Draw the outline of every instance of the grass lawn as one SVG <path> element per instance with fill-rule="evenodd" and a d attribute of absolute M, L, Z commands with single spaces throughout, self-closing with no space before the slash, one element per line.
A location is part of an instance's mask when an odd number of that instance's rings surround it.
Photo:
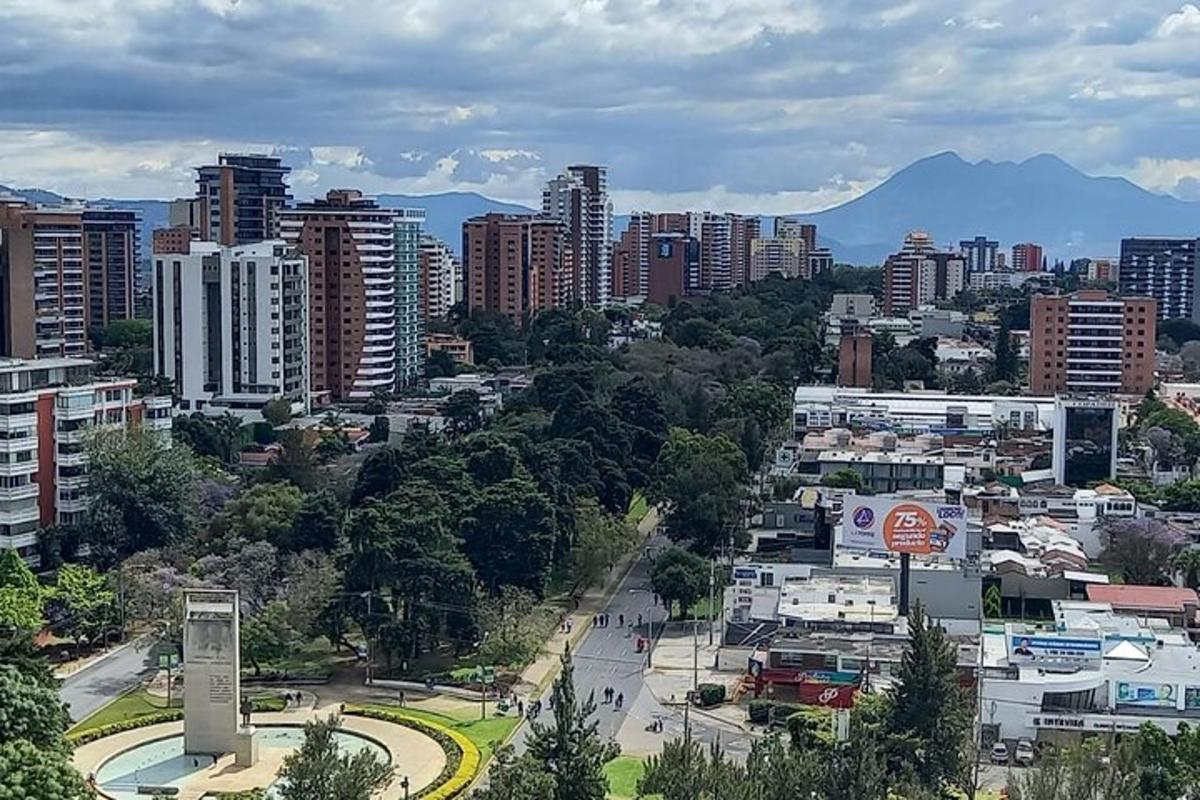
<path fill-rule="evenodd" d="M 643 759 L 626 756 L 620 756 L 606 764 L 604 770 L 609 788 L 609 797 L 613 800 L 631 800 L 637 796 L 637 783 L 645 771 L 645 763 Z"/>
<path fill-rule="evenodd" d="M 124 721 L 161 712 L 167 709 L 166 699 L 152 696 L 143 689 L 135 689 L 98 710 L 72 727 L 69 732 L 78 732 L 110 724 Z M 182 708 L 182 697 L 174 697 L 170 707 Z"/>
<path fill-rule="evenodd" d="M 626 522 L 636 525 L 645 517 L 649 509 L 648 502 L 642 494 L 639 492 L 633 495 L 625 518 Z"/>
<path fill-rule="evenodd" d="M 504 741 L 517 725 L 518 720 L 515 716 L 507 717 L 491 717 L 480 721 L 478 708 L 470 711 L 465 709 L 460 713 L 452 715 L 406 708 L 401 709 L 393 705 L 374 704 L 366 707 L 391 713 L 400 713 L 404 715 L 433 722 L 457 730 L 473 742 L 480 750 L 482 762 L 486 764 L 491 758 L 494 746 Z M 489 714 L 494 711 L 493 705 L 489 703 Z"/>

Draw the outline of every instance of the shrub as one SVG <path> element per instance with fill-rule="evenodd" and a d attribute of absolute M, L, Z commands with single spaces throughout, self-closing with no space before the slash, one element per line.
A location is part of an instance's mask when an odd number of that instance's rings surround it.
<path fill-rule="evenodd" d="M 726 697 L 726 690 L 724 685 L 708 683 L 703 683 L 698 686 L 699 705 L 706 708 L 718 705 L 724 702 Z"/>
<path fill-rule="evenodd" d="M 183 715 L 182 709 L 171 709 L 83 730 L 74 734 L 68 733 L 67 738 L 70 743 L 76 746 L 80 746 L 110 735 L 162 723 L 178 721 L 182 719 Z"/>
<path fill-rule="evenodd" d="M 481 755 L 475 744 L 462 734 L 450 728 L 399 713 L 367 708 L 347 708 L 344 713 L 348 716 L 361 716 L 404 726 L 418 731 L 435 740 L 442 748 L 446 756 L 446 764 L 439 776 L 430 786 L 413 796 L 414 800 L 450 800 L 463 796 L 473 782 L 481 767 Z"/>
<path fill-rule="evenodd" d="M 789 716 L 802 710 L 804 706 L 800 704 L 780 702 L 767 699 L 757 699 L 751 701 L 749 705 L 749 718 L 752 723 L 766 724 L 770 718 L 770 709 L 775 708 L 774 722 L 781 725 Z"/>

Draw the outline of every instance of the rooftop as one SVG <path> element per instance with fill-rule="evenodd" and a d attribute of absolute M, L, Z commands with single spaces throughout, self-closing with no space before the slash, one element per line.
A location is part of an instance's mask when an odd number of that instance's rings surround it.
<path fill-rule="evenodd" d="M 1095 602 L 1109 603 L 1113 607 L 1119 609 L 1166 610 L 1176 613 L 1184 613 L 1189 605 L 1193 608 L 1200 606 L 1200 598 L 1195 590 L 1186 588 L 1131 585 L 1089 585 L 1087 589 L 1088 599 Z"/>

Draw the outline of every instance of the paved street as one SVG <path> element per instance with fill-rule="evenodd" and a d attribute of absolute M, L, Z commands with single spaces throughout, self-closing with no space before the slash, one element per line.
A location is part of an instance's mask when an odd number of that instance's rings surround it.
<path fill-rule="evenodd" d="M 113 700 L 148 676 L 154 670 L 148 658 L 154 640 L 148 637 L 92 665 L 88 666 L 64 679 L 60 692 L 62 699 L 68 705 L 72 721 L 81 720 Z"/>
<path fill-rule="evenodd" d="M 628 626 L 641 614 L 646 625 L 652 620 L 657 625 L 665 619 L 665 609 L 654 604 L 650 580 L 650 560 L 643 552 L 618 586 L 606 609 L 610 619 L 609 627 L 591 627 L 574 652 L 576 693 L 583 701 L 594 691 L 600 735 L 607 740 L 616 738 L 625 719 L 644 730 L 657 713 L 664 716 L 665 730 L 660 734 L 645 732 L 641 739 L 649 745 L 638 750 L 650 750 L 654 740 L 667 740 L 683 734 L 683 709 L 662 707 L 642 683 L 645 654 L 636 653 L 637 633 Z M 723 745 L 733 752 L 748 753 L 749 739 L 742 733 L 692 714 L 693 735 L 706 742 L 713 741 L 719 734 Z M 607 686 L 624 695 L 623 707 L 619 710 L 603 702 L 603 690 Z M 526 722 L 518 732 L 513 744 L 519 752 L 524 751 L 530 728 Z M 650 541 L 651 547 L 666 545 L 666 540 L 660 537 Z M 541 717 L 543 723 L 549 723 L 551 711 L 544 710 Z M 625 628 L 617 627 L 620 614 L 625 615 Z"/>

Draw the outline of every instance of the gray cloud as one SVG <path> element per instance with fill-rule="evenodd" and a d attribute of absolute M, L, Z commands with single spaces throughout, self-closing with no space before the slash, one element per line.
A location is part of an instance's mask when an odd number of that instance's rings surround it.
<path fill-rule="evenodd" d="M 411 0 L 401 5 L 383 0 L 94 0 L 0 0 L 0 183 L 41 184 L 72 193 L 166 195 L 187 190 L 187 166 L 222 147 L 257 146 L 280 149 L 298 172 L 298 193 L 355 183 L 370 191 L 434 191 L 464 187 L 530 203 L 546 175 L 575 160 L 609 163 L 613 188 L 640 202 L 711 199 L 748 207 L 778 198 L 819 203 L 836 201 L 930 152 L 953 148 L 969 158 L 1020 158 L 1051 150 L 1084 169 L 1115 171 L 1156 182 L 1155 190 L 1194 194 L 1197 111 L 1192 102 L 1200 76 L 1198 17 L 1179 0 L 1149 0 L 1124 9 L 1108 0 L 1067 0 L 1056 5 L 1024 0 L 557 0 Z M 1145 170 L 1146 158 L 1171 167 Z"/>

